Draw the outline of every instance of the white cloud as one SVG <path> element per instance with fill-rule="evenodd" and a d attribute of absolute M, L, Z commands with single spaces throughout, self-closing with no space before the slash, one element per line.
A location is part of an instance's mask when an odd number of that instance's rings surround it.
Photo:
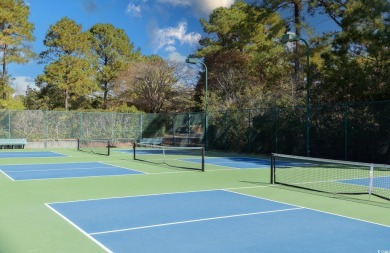
<path fill-rule="evenodd" d="M 155 0 L 159 3 L 168 4 L 170 4 L 174 6 L 187 6 L 192 7 L 194 11 L 198 14 L 202 15 L 206 15 L 210 14 L 213 10 L 219 7 L 229 7 L 236 1 L 234 0 Z"/>
<path fill-rule="evenodd" d="M 207 14 L 211 13 L 212 11 L 213 10 L 219 7 L 229 7 L 236 1 L 234 0 L 201 0 L 199 1 L 195 0 L 193 1 L 197 3 L 196 8 L 200 10 L 202 13 Z"/>
<path fill-rule="evenodd" d="M 185 61 L 187 57 L 177 52 L 172 52 L 167 58 L 168 60 L 176 62 L 183 62 Z"/>
<path fill-rule="evenodd" d="M 134 17 L 138 17 L 142 16 L 142 9 L 141 5 L 137 5 L 130 3 L 129 3 L 126 9 L 126 13 L 127 13 L 132 16 Z"/>
<path fill-rule="evenodd" d="M 126 8 L 126 13 L 134 17 L 140 17 L 142 16 L 142 12 L 146 9 L 148 9 L 148 6 L 145 4 L 150 0 L 130 0 Z"/>
<path fill-rule="evenodd" d="M 199 16 L 207 16 L 215 9 L 219 7 L 229 7 L 237 0 L 155 0 L 155 3 L 163 5 L 170 5 L 174 7 L 186 7 L 191 8 L 194 15 Z M 142 13 L 145 9 L 149 9 L 152 7 L 147 3 L 152 1 L 146 0 L 130 0 L 128 4 L 125 12 L 134 17 L 141 17 Z"/>
<path fill-rule="evenodd" d="M 159 3 L 166 3 L 170 4 L 174 6 L 191 6 L 194 1 L 190 0 L 155 0 Z"/>
<path fill-rule="evenodd" d="M 172 46 L 167 46 L 165 49 L 165 51 L 170 52 L 175 52 L 176 51 L 176 47 Z"/>
<path fill-rule="evenodd" d="M 202 36 L 198 33 L 192 32 L 187 34 L 187 22 L 182 21 L 175 27 L 170 27 L 161 29 L 157 28 L 153 31 L 152 35 L 155 47 L 155 52 L 156 52 L 163 48 L 171 53 L 176 48 L 175 46 L 177 42 L 181 45 L 185 44 L 192 45 L 196 45 L 199 41 Z"/>
<path fill-rule="evenodd" d="M 27 88 L 30 87 L 32 88 L 35 87 L 35 83 L 33 79 L 29 77 L 23 76 L 17 76 L 19 77 L 15 77 L 12 82 L 12 87 L 15 91 L 14 95 L 25 95 L 26 93 Z"/>

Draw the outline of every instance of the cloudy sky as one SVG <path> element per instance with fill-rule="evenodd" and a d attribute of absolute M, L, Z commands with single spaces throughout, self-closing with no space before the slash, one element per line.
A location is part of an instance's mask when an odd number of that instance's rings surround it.
<path fill-rule="evenodd" d="M 166 59 L 184 60 L 187 56 L 195 51 L 203 32 L 199 22 L 200 17 L 207 18 L 213 9 L 220 7 L 230 7 L 236 0 L 65 0 L 24 0 L 30 7 L 30 20 L 35 26 L 34 36 L 36 40 L 33 44 L 33 48 L 36 53 L 44 51 L 43 40 L 49 27 L 65 16 L 72 19 L 86 30 L 98 23 L 110 23 L 119 28 L 124 29 L 136 48 L 140 48 L 144 55 L 157 54 Z M 43 72 L 44 65 L 38 64 L 36 60 L 24 65 L 9 65 L 8 72 L 14 78 L 13 87 L 19 94 L 24 94 L 27 86 L 33 85 L 35 77 Z"/>
<path fill-rule="evenodd" d="M 199 19 L 203 17 L 207 19 L 212 10 L 218 7 L 230 7 L 236 0 L 24 0 L 30 7 L 30 15 L 29 19 L 35 26 L 34 36 L 36 40 L 33 44 L 33 49 L 38 54 L 44 50 L 43 41 L 49 26 L 54 24 L 65 16 L 82 25 L 84 31 L 99 23 L 109 23 L 118 28 L 124 29 L 135 47 L 141 49 L 142 54 L 146 55 L 157 54 L 164 58 L 184 61 L 186 57 L 197 49 L 199 40 L 204 34 Z M 8 72 L 14 78 L 13 87 L 19 94 L 24 94 L 27 86 L 32 86 L 37 75 L 43 73 L 44 65 L 32 60 L 29 64 L 21 65 L 12 64 L 8 66 Z M 319 31 L 327 30 L 334 25 L 329 18 L 316 15 L 314 18 L 307 17 L 308 21 Z M 257 0 L 245 0 L 249 3 Z"/>

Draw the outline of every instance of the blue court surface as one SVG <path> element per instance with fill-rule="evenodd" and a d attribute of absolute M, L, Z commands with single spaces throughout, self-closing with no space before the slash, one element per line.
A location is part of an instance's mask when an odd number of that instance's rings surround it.
<path fill-rule="evenodd" d="M 117 253 L 139 252 L 146 253 L 166 252 L 173 253 L 214 253 L 218 252 L 229 253 L 245 252 L 250 253 L 266 252 L 301 253 L 309 252 L 324 253 L 344 253 L 348 252 L 371 253 L 390 248 L 390 227 L 339 216 L 263 199 L 222 190 L 127 197 L 46 204 L 50 208 L 77 228 L 101 247 L 108 252 Z"/>
<path fill-rule="evenodd" d="M 101 176 L 126 175 L 133 174 L 144 174 L 141 172 L 129 169 L 118 167 L 112 165 L 96 162 L 89 162 L 87 163 L 72 163 L 50 164 L 40 164 L 18 165 L 0 165 L 0 170 L 10 178 L 13 180 L 26 180 L 43 179 L 66 178 Z"/>
<path fill-rule="evenodd" d="M 390 176 L 384 176 L 382 177 L 374 177 L 373 180 L 373 187 L 376 188 L 390 189 Z M 356 179 L 343 180 L 339 182 L 357 185 L 366 186 L 368 187 L 370 184 L 370 178 L 358 178 Z"/>
<path fill-rule="evenodd" d="M 265 168 L 270 169 L 270 159 L 265 159 L 246 157 L 205 157 L 205 164 L 234 168 L 238 169 L 261 168 Z M 295 162 L 281 161 L 277 161 L 277 165 L 285 167 L 301 167 L 310 165 L 309 163 Z M 142 155 L 149 155 L 162 154 L 162 150 L 136 150 L 137 154 Z M 178 155 L 188 155 L 188 152 L 179 150 L 167 150 L 165 154 Z M 201 158 L 184 158 L 179 160 L 197 163 L 201 163 Z M 131 150 L 118 150 L 115 152 L 132 153 L 134 152 Z"/>
<path fill-rule="evenodd" d="M 151 150 L 145 149 L 137 149 L 136 152 L 136 154 L 141 155 L 164 155 L 162 154 L 171 155 L 190 155 L 192 154 L 185 150 L 173 150 L 165 149 L 167 150 L 159 149 L 149 149 Z M 117 150 L 114 152 L 129 153 L 133 154 L 134 151 L 132 150 Z M 199 149 L 198 153 L 201 154 L 201 152 Z M 196 152 L 192 153 L 195 154 L 196 154 Z"/>
<path fill-rule="evenodd" d="M 35 158 L 54 157 L 62 157 L 67 155 L 49 151 L 37 152 L 2 152 L 1 150 L 0 154 L 0 158 Z"/>
<path fill-rule="evenodd" d="M 270 165 L 270 159 L 264 159 L 244 157 L 205 157 L 205 164 L 208 164 L 233 168 L 241 169 L 254 168 L 265 168 L 269 169 Z M 162 150 L 137 150 L 135 154 L 144 155 L 151 155 L 162 154 Z M 178 155 L 188 155 L 188 152 L 179 150 L 167 150 L 165 154 Z M 201 164 L 201 158 L 186 158 L 180 159 L 179 157 L 179 161 L 180 160 L 197 163 Z M 298 165 L 302 166 L 302 163 L 298 164 L 289 162 L 278 162 L 290 166 L 298 166 Z M 118 150 L 117 152 L 130 153 L 134 152 L 130 150 Z"/>
<path fill-rule="evenodd" d="M 265 159 L 245 157 L 207 157 L 205 160 L 205 164 L 209 164 L 214 165 L 240 169 L 257 168 L 265 168 L 270 169 L 270 159 Z M 278 165 L 282 166 L 297 167 L 307 166 L 309 163 L 304 163 L 288 162 L 278 161 Z M 187 159 L 182 159 L 186 161 L 201 163 L 201 159 L 197 158 L 191 158 Z"/>

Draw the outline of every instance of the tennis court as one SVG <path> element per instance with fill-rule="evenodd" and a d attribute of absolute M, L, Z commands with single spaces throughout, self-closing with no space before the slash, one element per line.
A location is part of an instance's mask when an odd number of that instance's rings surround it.
<path fill-rule="evenodd" d="M 256 168 L 264 168 L 268 169 L 270 165 L 269 159 L 263 159 L 247 157 L 207 157 L 204 161 L 205 164 L 219 166 L 227 168 L 245 169 Z M 165 153 L 165 155 L 175 156 L 176 160 L 199 164 L 202 163 L 202 158 L 199 157 L 200 155 L 193 154 L 189 154 L 187 150 L 183 150 L 179 148 L 175 150 L 170 150 Z M 142 155 L 142 160 L 146 160 L 150 161 L 158 159 L 158 155 L 162 155 L 162 151 L 158 149 L 148 150 L 142 149 L 136 151 L 136 156 L 141 157 Z M 119 152 L 133 154 L 134 150 L 120 150 L 116 152 Z M 191 158 L 191 156 L 199 156 L 196 158 Z"/>
<path fill-rule="evenodd" d="M 212 165 L 225 167 L 229 168 L 244 169 L 270 169 L 270 159 L 266 159 L 247 157 L 209 157 L 205 159 L 205 163 Z M 307 163 L 285 162 L 279 162 L 279 165 L 291 167 L 296 166 L 307 166 Z M 183 159 L 186 161 L 200 163 L 202 159 L 196 158 Z"/>
<path fill-rule="evenodd" d="M 389 189 L 390 191 L 390 183 L 389 185 L 390 180 L 390 176 L 386 176 L 386 177 L 377 177 L 373 183 L 373 187 L 378 188 Z M 356 178 L 358 179 L 353 179 L 345 180 L 341 181 L 341 182 L 349 184 L 364 186 L 369 186 L 370 184 L 370 178 Z"/>
<path fill-rule="evenodd" d="M 187 252 L 191 253 L 204 252 L 366 252 L 375 252 L 380 248 L 385 248 L 389 247 L 390 227 L 337 216 L 304 208 L 227 191 L 219 190 L 209 191 L 167 194 L 91 200 L 48 204 L 48 206 L 96 242 L 108 252 L 173 252 Z"/>
<path fill-rule="evenodd" d="M 200 170 L 202 155 L 201 149 L 160 152 L 139 152 L 134 159 L 131 152 L 113 148 L 110 156 L 78 151 L 74 148 L 30 151 L 36 154 L 48 152 L 63 155 L 56 157 L 24 157 L 20 159 L 0 159 L 0 204 L 0 252 L 15 253 L 43 253 L 92 252 L 96 253 L 147 252 L 204 252 L 208 253 L 223 252 L 328 252 L 336 253 L 355 252 L 376 252 L 390 249 L 390 232 L 389 201 L 363 195 L 364 201 L 353 201 L 295 190 L 290 187 L 270 184 L 270 158 L 262 156 L 244 156 L 232 153 L 206 152 L 204 159 L 205 171 Z M 296 159 L 279 159 L 276 180 L 284 182 L 306 178 L 307 182 L 299 182 L 309 187 L 313 180 L 327 181 L 327 185 L 343 185 L 344 189 L 367 188 L 367 169 L 357 171 L 353 168 L 343 169 L 349 177 L 339 177 L 335 165 Z M 388 170 L 383 168 L 375 173 L 374 192 L 382 195 L 388 192 Z M 373 205 L 374 201 L 380 201 L 380 205 Z"/>
<path fill-rule="evenodd" d="M 201 150 L 200 148 L 193 147 L 189 148 L 177 147 L 152 146 L 148 145 L 140 145 L 139 148 L 132 150 L 118 150 L 117 152 L 132 154 L 140 160 L 151 162 L 170 164 L 181 164 L 182 167 L 201 167 L 201 162 L 207 165 L 211 165 L 228 169 L 228 168 L 241 169 L 269 169 L 270 165 L 270 159 L 247 157 L 202 157 Z M 281 162 L 285 166 L 304 166 L 304 164 L 302 163 Z M 173 160 L 172 162 L 168 162 L 169 160 Z M 199 166 L 193 165 L 195 164 L 199 164 Z"/>
<path fill-rule="evenodd" d="M 0 152 L 0 158 L 36 158 L 55 157 L 61 157 L 66 155 L 57 152 L 47 151 L 37 151 L 33 152 L 29 151 L 23 152 L 15 151 L 17 152 L 11 152 L 4 151 Z"/>
<path fill-rule="evenodd" d="M 16 165 L 0 165 L 0 170 L 12 180 L 26 180 L 49 179 L 72 178 L 80 177 L 105 176 L 123 175 L 138 174 L 142 174 L 142 172 L 110 165 L 108 164 L 96 162 L 90 162 L 86 163 L 71 163 L 49 164 L 38 164 Z"/>
<path fill-rule="evenodd" d="M 301 157 L 279 154 L 272 154 L 272 171 L 271 182 L 322 192 L 326 192 L 335 194 L 356 195 L 374 195 L 380 198 L 390 200 L 390 165 L 362 163 L 336 160 L 313 158 Z M 291 162 L 297 164 L 297 166 L 283 166 L 282 163 Z M 299 162 L 304 163 L 306 166 L 298 166 Z"/>

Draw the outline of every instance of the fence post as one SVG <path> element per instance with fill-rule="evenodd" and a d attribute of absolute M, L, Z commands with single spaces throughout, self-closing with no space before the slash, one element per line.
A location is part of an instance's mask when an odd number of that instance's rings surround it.
<path fill-rule="evenodd" d="M 111 141 L 110 139 L 111 143 L 109 144 L 114 145 L 115 145 L 116 142 L 115 137 L 115 120 L 116 112 L 112 112 L 111 115 Z"/>
<path fill-rule="evenodd" d="M 139 136 L 139 140 L 142 140 L 143 130 L 143 115 L 141 112 L 139 115 L 139 128 L 140 126 L 139 130 L 140 128 Z"/>
<path fill-rule="evenodd" d="M 187 127 L 188 131 L 187 132 L 187 144 L 191 143 L 190 142 L 191 126 L 191 115 L 192 114 L 188 113 L 187 118 Z"/>
<path fill-rule="evenodd" d="M 275 151 L 273 152 L 278 153 L 278 131 L 279 123 L 278 125 L 279 119 L 279 109 L 277 106 L 275 109 Z"/>
<path fill-rule="evenodd" d="M 248 134 L 247 138 L 248 138 L 247 142 L 248 148 L 248 152 L 251 152 L 251 145 L 252 133 L 252 129 L 251 124 L 252 122 L 251 111 L 249 108 L 248 113 Z"/>
<path fill-rule="evenodd" d="M 172 143 L 174 147 L 175 145 L 175 118 L 176 114 L 174 113 L 170 116 L 172 117 L 171 119 L 171 123 L 172 127 L 171 125 L 172 137 Z"/>
<path fill-rule="evenodd" d="M 227 144 L 228 134 L 227 123 L 228 111 L 226 110 L 224 114 L 224 148 L 226 152 L 227 149 Z"/>
<path fill-rule="evenodd" d="M 49 135 L 48 137 L 49 121 L 48 116 L 48 112 L 46 109 L 45 114 L 45 143 L 44 145 L 46 149 L 48 145 L 48 141 Z"/>
<path fill-rule="evenodd" d="M 11 110 L 8 110 L 8 137 L 10 140 L 11 136 Z"/>
<path fill-rule="evenodd" d="M 348 102 L 345 102 L 344 105 L 344 160 L 347 160 L 348 158 L 348 116 L 349 118 L 348 112 L 349 106 Z"/>
<path fill-rule="evenodd" d="M 79 139 L 83 139 L 83 112 L 80 112 L 80 118 L 79 133 Z"/>

